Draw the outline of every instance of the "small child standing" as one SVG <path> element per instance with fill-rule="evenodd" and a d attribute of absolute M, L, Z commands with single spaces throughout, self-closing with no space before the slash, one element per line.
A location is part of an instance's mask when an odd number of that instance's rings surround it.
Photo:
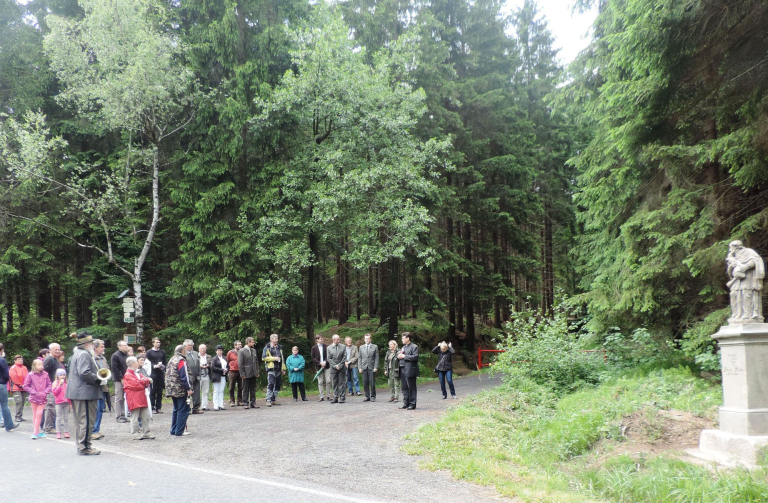
<path fill-rule="evenodd" d="M 139 365 L 136 357 L 131 356 L 126 359 L 126 363 L 128 367 L 123 379 L 123 386 L 126 396 L 127 406 L 131 413 L 131 431 L 134 440 L 153 439 L 156 438 L 150 434 L 150 416 L 148 406 L 147 396 L 144 391 L 150 384 L 150 380 L 138 371 Z"/>
<path fill-rule="evenodd" d="M 56 379 L 52 386 L 52 392 L 55 399 L 56 421 L 56 438 L 61 439 L 63 432 L 64 438 L 70 438 L 68 423 L 69 414 L 71 406 L 71 402 L 66 397 L 67 382 L 66 370 L 61 368 L 56 370 Z"/>

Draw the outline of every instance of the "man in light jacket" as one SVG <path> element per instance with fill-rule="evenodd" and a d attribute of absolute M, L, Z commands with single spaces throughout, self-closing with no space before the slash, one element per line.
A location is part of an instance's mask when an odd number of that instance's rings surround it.
<path fill-rule="evenodd" d="M 248 337 L 245 342 L 245 346 L 238 351 L 238 365 L 243 386 L 243 394 L 244 408 L 258 408 L 255 401 L 256 379 L 259 375 L 258 358 L 254 348 L 255 342 L 254 337 Z"/>
<path fill-rule="evenodd" d="M 379 356 L 378 346 L 371 343 L 372 335 L 369 333 L 364 336 L 365 343 L 359 347 L 359 353 L 358 366 L 360 373 L 362 373 L 365 396 L 365 401 L 376 401 L 375 374 L 378 370 Z"/>
<path fill-rule="evenodd" d="M 324 401 L 326 395 L 331 402 L 332 389 L 331 385 L 330 368 L 327 361 L 327 346 L 324 342 L 324 338 L 320 333 L 315 336 L 317 344 L 312 347 L 311 352 L 312 361 L 315 366 L 315 371 L 319 372 L 318 375 L 318 386 L 320 401 Z"/>
<path fill-rule="evenodd" d="M 346 361 L 346 347 L 340 343 L 340 336 L 335 333 L 332 337 L 332 344 L 327 347 L 327 361 L 330 367 L 331 376 L 331 380 L 333 384 L 334 398 L 330 403 L 345 403 L 345 390 L 346 374 L 347 370 L 345 365 Z"/>
<path fill-rule="evenodd" d="M 77 346 L 71 359 L 66 396 L 71 402 L 75 427 L 76 446 L 78 455 L 99 455 L 100 451 L 91 447 L 92 431 L 96 417 L 97 404 L 102 395 L 102 386 L 107 384 L 107 380 L 99 378 L 97 374 L 98 369 L 94 359 L 92 336 L 85 330 L 76 335 Z"/>

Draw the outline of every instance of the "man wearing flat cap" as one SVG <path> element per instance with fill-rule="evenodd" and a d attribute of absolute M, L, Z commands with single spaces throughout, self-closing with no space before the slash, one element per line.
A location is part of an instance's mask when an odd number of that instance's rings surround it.
<path fill-rule="evenodd" d="M 93 338 L 87 331 L 80 331 L 76 336 L 77 346 L 71 359 L 66 397 L 71 401 L 75 426 L 76 444 L 78 455 L 98 455 L 101 451 L 91 448 L 92 432 L 97 412 L 97 404 L 102 395 L 101 386 L 107 384 L 107 380 L 97 376 L 98 368 L 94 359 L 93 344 Z"/>

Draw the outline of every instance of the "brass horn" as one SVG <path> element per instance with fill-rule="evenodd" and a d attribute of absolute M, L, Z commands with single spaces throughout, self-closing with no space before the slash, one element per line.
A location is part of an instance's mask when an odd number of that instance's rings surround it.
<path fill-rule="evenodd" d="M 110 369 L 106 368 L 100 368 L 97 372 L 97 376 L 101 379 L 107 379 L 107 380 L 111 378 L 111 373 Z"/>

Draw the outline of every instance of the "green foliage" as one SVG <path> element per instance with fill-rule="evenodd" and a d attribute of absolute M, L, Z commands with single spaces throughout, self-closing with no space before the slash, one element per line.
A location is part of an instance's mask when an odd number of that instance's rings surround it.
<path fill-rule="evenodd" d="M 711 371 L 719 371 L 721 368 L 720 355 L 717 351 L 717 345 L 712 337 L 717 332 L 721 326 L 725 325 L 730 315 L 730 308 L 728 307 L 716 311 L 708 315 L 701 321 L 693 326 L 685 332 L 681 346 L 682 351 L 687 355 L 694 358 L 695 362 L 702 370 Z"/>
<path fill-rule="evenodd" d="M 607 447 L 592 453 L 592 447 L 601 439 L 621 439 L 620 426 L 622 417 L 640 410 L 651 412 L 666 409 L 676 409 L 712 418 L 722 398 L 720 388 L 696 377 L 686 367 L 646 372 L 639 371 L 609 380 L 598 386 L 561 397 L 554 394 L 549 386 L 543 386 L 525 377 L 516 377 L 494 389 L 480 393 L 473 400 L 451 408 L 445 418 L 421 426 L 403 447 L 406 452 L 426 456 L 420 463 L 422 467 L 433 470 L 449 470 L 456 478 L 495 487 L 500 494 L 526 501 L 593 501 L 597 498 L 615 498 L 619 501 L 720 501 L 714 488 L 723 486 L 731 501 L 751 501 L 756 489 L 764 491 L 766 485 L 760 474 L 750 477 L 746 471 L 711 473 L 705 468 L 674 460 L 618 457 Z M 703 500 L 697 488 L 700 484 L 711 489 Z M 636 465 L 628 471 L 630 458 Z M 625 486 L 631 492 L 621 493 Z"/>
<path fill-rule="evenodd" d="M 541 312 L 536 310 L 518 315 L 507 327 L 507 332 L 500 340 L 497 348 L 505 350 L 497 359 L 494 369 L 501 371 L 512 379 L 525 377 L 539 384 L 549 386 L 558 394 L 572 392 L 584 386 L 592 386 L 598 383 L 604 378 L 608 368 L 603 359 L 602 353 L 588 353 L 579 333 L 574 333 L 569 330 L 568 318 L 569 310 L 563 302 L 554 307 L 551 318 L 543 316 Z"/>
<path fill-rule="evenodd" d="M 693 501 L 704 503 L 725 503 L 760 502 L 765 501 L 765 496 L 768 486 L 765 481 L 765 470 L 750 471 L 745 469 L 713 472 L 709 467 L 697 466 L 680 460 L 661 458 L 648 460 L 627 456 L 620 456 L 612 460 L 601 470 L 590 470 L 585 473 L 582 484 L 598 495 L 620 502 L 660 502 L 679 503 Z"/>
<path fill-rule="evenodd" d="M 605 335 L 603 346 L 609 361 L 614 366 L 630 368 L 639 367 L 652 367 L 679 362 L 683 356 L 673 343 L 663 337 L 653 336 L 646 328 L 638 328 L 633 331 L 631 335 L 627 336 L 616 329 Z"/>
<path fill-rule="evenodd" d="M 719 2 L 656 0 L 613 0 L 601 3 L 592 45 L 572 68 L 576 79 L 563 91 L 563 99 L 582 106 L 583 116 L 594 129 L 594 138 L 572 161 L 580 173 L 576 198 L 584 231 L 576 251 L 580 264 L 582 297 L 592 316 L 591 328 L 600 333 L 615 325 L 627 332 L 644 326 L 654 333 L 680 334 L 726 306 L 724 265 L 725 243 L 736 237 L 759 249 L 765 249 L 765 221 L 761 207 L 752 203 L 762 192 L 768 158 L 765 154 L 766 65 L 754 65 L 768 50 L 765 38 L 757 36 L 757 27 L 768 20 L 766 3 L 756 0 L 741 2 L 734 10 Z M 706 366 L 712 368 L 715 360 L 706 344 L 695 342 L 686 350 Z M 704 327 L 712 328 L 712 318 L 693 331 L 692 340 L 701 341 Z M 744 51 L 733 51 L 733 47 L 743 44 Z"/>

